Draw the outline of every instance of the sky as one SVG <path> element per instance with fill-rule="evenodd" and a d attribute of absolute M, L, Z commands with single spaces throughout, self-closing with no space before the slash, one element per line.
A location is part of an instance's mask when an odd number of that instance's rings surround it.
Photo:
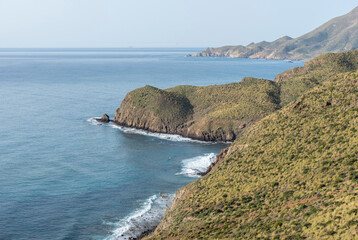
<path fill-rule="evenodd" d="M 142 0 L 0 0 L 0 48 L 53 48 L 100 47 L 104 48 L 121 47 L 216 47 L 226 45 L 243 45 L 264 40 L 271 41 L 283 36 L 297 37 L 314 29 L 332 18 L 345 14 L 358 5 L 358 0 L 301 0 L 297 1 L 285 0 Z"/>

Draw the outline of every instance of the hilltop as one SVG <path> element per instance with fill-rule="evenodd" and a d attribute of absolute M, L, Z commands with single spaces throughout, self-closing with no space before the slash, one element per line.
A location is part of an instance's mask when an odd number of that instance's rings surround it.
<path fill-rule="evenodd" d="M 352 50 L 358 48 L 358 6 L 352 10 L 352 11 L 345 15 L 333 19 L 324 24 L 312 31 L 304 35 L 297 38 L 293 38 L 286 36 L 278 39 L 272 42 L 263 41 L 258 43 L 252 43 L 246 46 L 227 46 L 216 48 L 209 48 L 204 51 L 195 54 L 192 56 L 215 56 L 239 58 L 279 59 L 304 60 L 311 59 L 324 53 L 331 52 L 335 53 L 345 51 Z"/>
<path fill-rule="evenodd" d="M 312 88 L 290 103 L 252 125 L 227 149 L 218 156 L 216 164 L 207 175 L 177 191 L 173 204 L 166 213 L 163 220 L 154 233 L 146 239 L 357 239 L 358 215 L 358 71 L 351 71 L 330 75 L 325 74 Z M 297 79 L 304 79 L 305 75 L 319 77 L 319 73 L 313 74 L 309 69 L 325 65 L 329 69 L 335 68 L 329 60 L 335 55 L 326 55 L 300 69 L 292 70 L 278 76 L 277 82 L 293 81 Z"/>
<path fill-rule="evenodd" d="M 336 74 L 351 71 L 358 69 L 358 50 L 348 52 L 322 55 L 308 62 L 302 67 L 294 68 L 276 76 L 275 81 L 252 78 L 245 78 L 240 82 L 228 84 L 202 87 L 190 86 L 179 86 L 163 90 L 150 86 L 146 86 L 132 91 L 127 94 L 115 114 L 114 122 L 119 125 L 138 128 L 156 132 L 178 134 L 196 139 L 208 141 L 233 141 L 246 131 L 251 125 L 266 116 L 276 111 L 297 98 L 313 87 L 318 85 Z"/>

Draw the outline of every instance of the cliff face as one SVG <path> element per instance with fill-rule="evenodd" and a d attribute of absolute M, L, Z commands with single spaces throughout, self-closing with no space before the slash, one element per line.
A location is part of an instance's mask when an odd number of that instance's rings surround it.
<path fill-rule="evenodd" d="M 215 56 L 239 58 L 279 59 L 305 60 L 313 58 L 321 54 L 329 52 L 339 52 L 351 50 L 358 48 L 358 6 L 349 13 L 333 19 L 322 25 L 316 29 L 304 35 L 294 39 L 287 36 L 283 37 L 272 42 L 266 42 L 252 43 L 246 46 L 228 46 L 216 48 L 209 48 L 204 51 L 195 54 L 192 56 Z"/>
<path fill-rule="evenodd" d="M 332 75 L 322 80 L 313 88 L 288 105 L 255 123 L 221 154 L 211 172 L 198 180 L 177 191 L 173 204 L 166 212 L 163 220 L 154 233 L 146 239 L 320 239 L 358 239 L 357 222 L 358 145 L 358 71 L 354 70 Z M 292 77 L 302 77 L 317 68 L 322 74 L 322 63 L 330 70 L 335 69 L 326 54 L 326 58 L 319 58 L 304 68 L 285 73 L 277 78 L 283 82 Z"/>
<path fill-rule="evenodd" d="M 210 131 L 204 128 L 205 129 L 200 128 L 200 125 L 207 125 L 208 123 L 203 120 L 198 122 L 192 121 L 192 115 L 189 113 L 187 118 L 182 120 L 175 123 L 168 121 L 163 120 L 156 112 L 143 108 L 136 107 L 131 99 L 131 95 L 129 93 L 123 101 L 120 107 L 116 111 L 114 121 L 117 124 L 123 126 L 146 130 L 153 132 L 161 133 L 176 134 L 194 139 L 205 141 L 231 141 L 235 139 L 235 134 L 234 130 L 217 129 L 214 131 Z"/>
<path fill-rule="evenodd" d="M 116 109 L 115 115 L 114 122 L 123 126 L 131 127 L 148 130 L 153 132 L 166 133 L 175 133 L 179 132 L 183 129 L 183 125 L 184 121 L 191 118 L 192 112 L 192 108 L 188 103 L 188 108 L 179 105 L 169 101 L 160 101 L 162 91 L 149 86 L 147 86 L 142 89 L 138 90 L 144 92 L 148 91 L 150 95 L 151 94 L 155 95 L 158 100 L 158 109 L 152 108 L 144 106 L 140 106 L 136 100 L 133 100 L 133 92 L 128 94 L 127 95 L 122 102 L 120 108 Z M 173 111 L 172 115 L 166 115 L 166 113 L 169 109 Z M 181 119 L 176 119 L 174 115 L 179 115 L 182 114 Z M 149 92 L 154 89 L 156 92 Z M 168 108 L 166 109 L 159 109 L 159 107 L 162 108 Z M 159 111 L 163 110 L 163 112 Z"/>

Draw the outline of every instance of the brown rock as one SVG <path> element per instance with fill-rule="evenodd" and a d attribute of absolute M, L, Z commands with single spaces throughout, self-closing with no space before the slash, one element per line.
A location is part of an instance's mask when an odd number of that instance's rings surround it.
<path fill-rule="evenodd" d="M 108 123 L 110 120 L 108 115 L 107 114 L 103 114 L 101 118 L 99 118 L 95 119 L 99 122 Z"/>

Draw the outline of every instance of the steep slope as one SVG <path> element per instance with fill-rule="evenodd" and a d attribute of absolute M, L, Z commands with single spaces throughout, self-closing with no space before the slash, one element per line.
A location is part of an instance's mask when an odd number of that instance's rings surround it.
<path fill-rule="evenodd" d="M 311 88 L 329 79 L 338 73 L 342 73 L 357 70 L 358 68 L 358 49 L 346 52 L 338 53 L 331 53 L 322 55 L 310 61 L 305 63 L 304 67 L 300 67 L 294 68 L 277 75 L 274 81 L 280 86 L 281 92 L 281 106 L 284 106 L 297 98 Z"/>
<path fill-rule="evenodd" d="M 146 86 L 135 90 L 128 93 L 122 102 L 121 107 L 116 110 L 114 122 L 122 125 L 127 126 L 149 130 L 155 132 L 167 132 L 169 133 L 179 131 L 183 128 L 182 124 L 191 119 L 192 119 L 193 107 L 185 96 L 183 96 L 174 92 L 168 92 L 148 85 Z"/>
<path fill-rule="evenodd" d="M 293 39 L 286 36 L 271 42 L 265 42 L 265 41 L 255 44 L 253 43 L 246 46 L 228 46 L 217 48 L 209 48 L 203 51 L 193 55 L 194 56 L 223 56 L 228 57 L 251 58 L 278 59 L 285 59 L 302 60 L 310 59 L 324 53 L 331 52 L 339 52 L 346 51 L 358 48 L 358 6 L 349 13 L 333 19 L 322 25 L 316 29 L 300 37 Z"/>
<path fill-rule="evenodd" d="M 234 142 L 222 155 L 223 159 L 218 162 L 209 174 L 179 190 L 173 203 L 158 228 L 148 239 L 333 239 L 357 239 L 358 215 L 358 71 L 335 76 L 316 87 L 282 109 L 257 122 L 243 135 Z"/>

